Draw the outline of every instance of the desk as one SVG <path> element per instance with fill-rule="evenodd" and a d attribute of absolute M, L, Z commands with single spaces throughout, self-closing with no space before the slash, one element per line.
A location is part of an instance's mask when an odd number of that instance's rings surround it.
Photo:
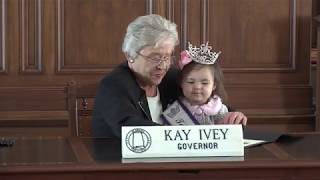
<path fill-rule="evenodd" d="M 320 180 L 320 133 L 310 133 L 308 134 L 295 134 L 294 137 L 288 137 L 280 138 L 277 142 L 254 147 L 246 148 L 243 160 L 238 161 L 218 162 L 184 162 L 138 163 L 122 163 L 120 147 L 120 143 L 117 141 L 106 139 L 80 138 L 76 137 L 68 138 L 24 138 L 16 139 L 16 144 L 12 147 L 0 148 L 0 179 L 3 180 L 13 179 L 18 180 L 27 180 L 31 179 L 36 180 L 52 180 L 56 179 L 60 180 L 87 179 L 92 180 L 105 179 L 150 179 L 154 180 L 159 179 L 226 179 L 230 180 L 237 179 L 259 179 L 268 180 L 279 179 Z"/>

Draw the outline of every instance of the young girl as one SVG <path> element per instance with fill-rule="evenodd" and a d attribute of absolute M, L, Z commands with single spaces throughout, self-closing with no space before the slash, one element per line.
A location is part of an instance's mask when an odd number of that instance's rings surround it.
<path fill-rule="evenodd" d="M 199 48 L 193 46 L 189 43 L 188 50 L 182 51 L 180 60 L 178 63 L 181 70 L 181 86 L 183 94 L 183 97 L 181 97 L 166 109 L 161 116 L 162 119 L 165 125 L 203 125 L 229 123 L 246 123 L 246 118 L 243 114 L 239 112 L 228 119 L 228 107 L 222 103 L 226 98 L 226 94 L 222 79 L 222 72 L 217 62 L 216 62 L 221 52 L 214 52 L 207 42 L 206 44 L 202 44 Z"/>

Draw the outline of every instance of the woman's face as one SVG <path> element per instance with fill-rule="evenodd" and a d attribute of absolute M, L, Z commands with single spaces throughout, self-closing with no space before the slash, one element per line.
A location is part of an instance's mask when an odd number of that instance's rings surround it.
<path fill-rule="evenodd" d="M 137 78 L 139 82 L 140 83 L 145 86 L 158 86 L 167 72 L 171 64 L 171 57 L 174 50 L 175 44 L 173 40 L 171 39 L 167 39 L 158 44 L 156 47 L 150 47 L 150 46 L 143 48 L 140 52 L 136 52 L 138 53 L 138 55 L 136 59 L 135 58 L 133 63 L 129 62 L 130 66 L 136 74 L 138 76 Z"/>
<path fill-rule="evenodd" d="M 214 78 L 213 74 L 210 69 L 210 67 L 206 66 L 208 67 L 197 68 L 192 70 L 187 74 L 183 78 L 181 84 L 182 90 L 185 97 L 192 105 L 201 105 L 206 103 L 211 96 L 214 89 L 215 89 Z"/>

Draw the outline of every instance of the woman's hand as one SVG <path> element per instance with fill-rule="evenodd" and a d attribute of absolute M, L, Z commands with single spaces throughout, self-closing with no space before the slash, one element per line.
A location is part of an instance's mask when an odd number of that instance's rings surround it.
<path fill-rule="evenodd" d="M 246 125 L 247 123 L 247 117 L 241 112 L 228 112 L 224 118 L 220 123 L 221 124 L 239 124 Z"/>

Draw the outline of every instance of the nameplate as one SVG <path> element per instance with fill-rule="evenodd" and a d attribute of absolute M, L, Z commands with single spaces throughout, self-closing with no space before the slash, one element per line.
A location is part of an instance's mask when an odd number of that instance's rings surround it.
<path fill-rule="evenodd" d="M 244 156 L 244 147 L 242 127 L 241 125 L 196 125 L 192 126 L 122 126 L 122 158 L 140 158 L 163 157 L 193 157 L 216 156 Z"/>

